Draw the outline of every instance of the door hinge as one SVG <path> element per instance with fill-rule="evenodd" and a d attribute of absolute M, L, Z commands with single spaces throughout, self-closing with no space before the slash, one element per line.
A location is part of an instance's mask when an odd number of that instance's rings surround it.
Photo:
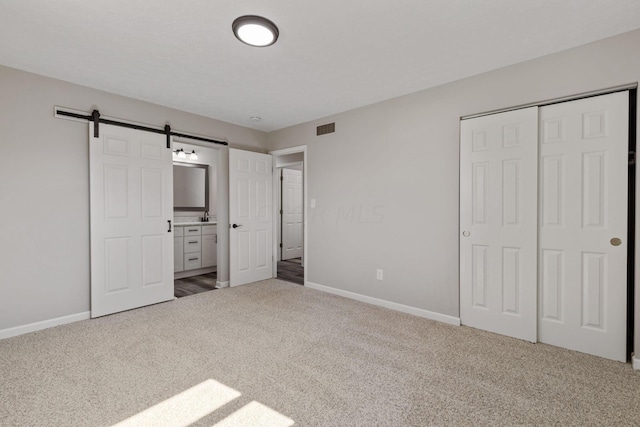
<path fill-rule="evenodd" d="M 283 245 L 281 242 L 279 246 L 281 249 L 283 246 Z"/>
<path fill-rule="evenodd" d="M 629 153 L 628 162 L 629 160 L 629 165 L 635 165 L 636 163 L 636 152 L 634 151 L 630 151 Z"/>
<path fill-rule="evenodd" d="M 283 181 L 283 177 L 281 174 L 280 179 L 282 181 Z"/>
<path fill-rule="evenodd" d="M 283 211 L 281 208 L 280 210 L 280 215 L 284 214 L 283 213 Z"/>

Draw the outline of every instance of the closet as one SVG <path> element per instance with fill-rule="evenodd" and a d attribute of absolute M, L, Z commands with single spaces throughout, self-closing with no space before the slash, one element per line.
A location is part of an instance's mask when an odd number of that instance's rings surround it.
<path fill-rule="evenodd" d="M 620 361 L 626 361 L 627 295 L 627 252 L 629 92 L 624 91 L 538 107 L 532 107 L 461 120 L 460 193 L 460 321 L 465 325 L 534 342 L 538 341 Z"/>

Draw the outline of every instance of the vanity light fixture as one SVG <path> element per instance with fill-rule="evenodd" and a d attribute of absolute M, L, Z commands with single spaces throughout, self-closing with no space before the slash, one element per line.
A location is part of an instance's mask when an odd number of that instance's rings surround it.
<path fill-rule="evenodd" d="M 277 41 L 279 35 L 279 31 L 276 25 L 271 21 L 263 17 L 252 15 L 246 15 L 238 18 L 233 22 L 232 27 L 235 36 L 242 42 L 248 45 L 258 47 L 264 47 L 272 45 Z"/>
<path fill-rule="evenodd" d="M 185 159 L 187 158 L 187 154 L 183 149 L 180 149 L 173 151 L 174 156 L 180 159 Z M 194 150 L 193 149 L 189 156 L 189 159 L 193 160 L 197 160 L 198 156 Z"/>

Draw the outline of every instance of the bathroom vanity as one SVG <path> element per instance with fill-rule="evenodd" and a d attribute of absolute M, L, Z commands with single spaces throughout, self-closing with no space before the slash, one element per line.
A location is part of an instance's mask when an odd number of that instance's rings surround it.
<path fill-rule="evenodd" d="M 192 223 L 176 223 L 174 227 L 174 273 L 185 272 L 192 270 L 197 274 L 202 274 L 203 272 L 194 270 L 211 269 L 214 271 L 217 264 L 217 224 L 210 222 L 197 222 Z M 182 277 L 187 277 L 187 274 L 181 274 Z"/>

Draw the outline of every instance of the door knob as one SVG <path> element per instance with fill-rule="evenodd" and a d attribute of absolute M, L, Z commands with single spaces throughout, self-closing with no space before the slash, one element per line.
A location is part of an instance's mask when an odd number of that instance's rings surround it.
<path fill-rule="evenodd" d="M 622 242 L 620 238 L 612 238 L 610 241 L 611 245 L 613 246 L 617 246 L 621 245 Z"/>
<path fill-rule="evenodd" d="M 234 229 L 237 228 L 241 227 L 243 225 L 233 224 L 232 226 Z"/>
<path fill-rule="evenodd" d="M 470 232 L 468 231 L 463 231 L 463 233 L 462 233 L 464 237 L 468 237 L 470 236 Z"/>

